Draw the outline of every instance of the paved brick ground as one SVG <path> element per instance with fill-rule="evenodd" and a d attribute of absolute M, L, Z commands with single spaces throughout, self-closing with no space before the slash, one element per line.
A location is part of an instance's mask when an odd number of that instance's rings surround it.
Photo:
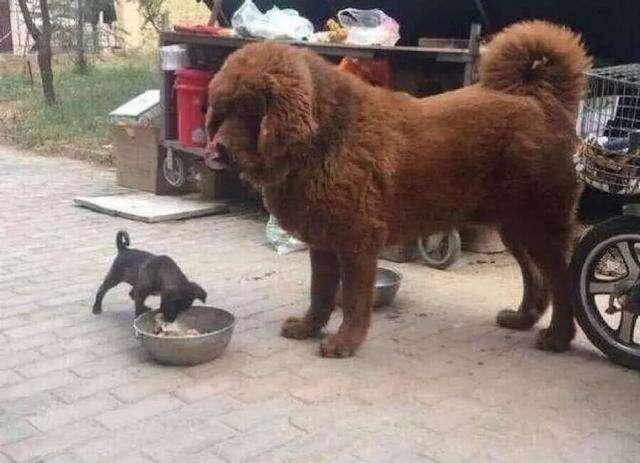
<path fill-rule="evenodd" d="M 414 264 L 397 266 L 406 277 L 394 307 L 376 314 L 370 339 L 354 359 L 327 361 L 316 356 L 318 342 L 293 342 L 278 337 L 279 320 L 304 308 L 308 281 L 307 256 L 302 254 L 279 257 L 263 246 L 263 225 L 259 217 L 247 213 L 151 226 L 101 215 L 71 206 L 72 197 L 114 190 L 114 173 L 66 160 L 24 156 L 6 147 L 0 149 L 0 291 L 0 461 L 93 462 L 296 462 L 617 461 L 638 461 L 640 450 L 640 377 L 605 360 L 581 337 L 569 355 L 550 355 L 532 349 L 534 333 L 511 333 L 497 329 L 492 321 L 497 310 L 517 304 L 520 290 L 517 268 L 508 256 L 466 256 L 454 270 L 439 273 Z M 135 245 L 174 256 L 189 274 L 209 290 L 210 302 L 234 311 L 240 319 L 227 355 L 212 363 L 191 368 L 167 368 L 150 363 L 131 335 L 132 309 L 124 285 L 107 295 L 104 315 L 95 318 L 90 312 L 91 299 L 113 256 L 115 231 L 125 226 L 130 231 Z"/>

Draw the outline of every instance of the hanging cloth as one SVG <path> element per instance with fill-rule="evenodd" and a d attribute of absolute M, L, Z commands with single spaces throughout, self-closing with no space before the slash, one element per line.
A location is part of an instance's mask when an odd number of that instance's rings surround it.
<path fill-rule="evenodd" d="M 110 25 L 117 21 L 115 4 L 114 0 L 85 0 L 85 17 L 87 21 L 93 25 L 96 25 L 99 21 L 101 11 L 103 14 L 103 21 L 105 24 Z"/>

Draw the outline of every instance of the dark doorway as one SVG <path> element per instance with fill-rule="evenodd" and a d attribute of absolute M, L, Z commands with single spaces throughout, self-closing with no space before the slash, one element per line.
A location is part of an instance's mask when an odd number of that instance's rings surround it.
<path fill-rule="evenodd" d="M 12 52 L 13 50 L 12 35 L 9 0 L 0 0 L 0 52 Z"/>

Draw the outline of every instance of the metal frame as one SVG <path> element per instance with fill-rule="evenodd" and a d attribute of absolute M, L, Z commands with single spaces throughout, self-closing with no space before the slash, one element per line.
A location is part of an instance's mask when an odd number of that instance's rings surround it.
<path fill-rule="evenodd" d="M 287 41 L 293 45 L 309 48 L 324 56 L 333 57 L 348 57 L 378 59 L 385 58 L 397 62 L 416 61 L 446 63 L 457 63 L 464 64 L 463 85 L 470 85 L 475 79 L 475 71 L 480 49 L 480 41 L 481 25 L 471 24 L 469 40 L 457 41 L 463 46 L 431 46 L 436 42 L 432 39 L 421 39 L 418 46 L 361 46 L 342 44 L 334 44 Z M 163 32 L 160 37 L 160 46 L 179 44 L 205 49 L 219 56 L 223 57 L 235 50 L 260 39 L 233 37 L 213 37 L 173 32 Z M 165 112 L 165 124 L 163 136 L 166 146 L 174 151 L 182 151 L 198 157 L 202 154 L 202 150 L 183 148 L 175 142 L 176 137 L 175 130 L 176 115 L 172 111 L 172 91 L 175 77 L 172 71 L 163 72 L 161 99 Z M 448 40 L 449 44 L 456 42 Z"/>

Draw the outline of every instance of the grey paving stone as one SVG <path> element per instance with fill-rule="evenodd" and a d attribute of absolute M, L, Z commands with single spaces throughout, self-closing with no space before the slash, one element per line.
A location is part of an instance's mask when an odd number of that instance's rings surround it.
<path fill-rule="evenodd" d="M 283 318 L 303 313 L 308 304 L 309 262 L 305 252 L 279 257 L 264 245 L 264 220 L 257 214 L 229 215 L 150 225 L 102 215 L 71 206 L 73 197 L 114 192 L 114 171 L 63 159 L 26 156 L 0 145 L 0 173 L 9 172 L 0 183 L 0 233 L 3 249 L 0 259 L 0 462 L 43 461 L 59 463 L 100 462 L 230 462 L 359 463 L 390 462 L 635 461 L 640 450 L 640 376 L 607 362 L 580 333 L 570 354 L 551 355 L 533 349 L 535 332 L 515 333 L 498 329 L 494 323 L 497 310 L 518 305 L 522 293 L 519 271 L 508 255 L 490 256 L 496 264 L 477 264 L 478 256 L 465 254 L 456 266 L 443 273 L 415 263 L 394 265 L 405 276 L 393 309 L 374 313 L 369 339 L 354 358 L 337 361 L 318 357 L 318 340 L 297 342 L 278 336 Z M 175 257 L 187 274 L 209 291 L 209 304 L 232 310 L 238 317 L 237 331 L 225 355 L 213 362 L 189 368 L 164 367 L 151 362 L 131 335 L 132 308 L 126 284 L 112 290 L 105 300 L 105 312 L 98 318 L 89 313 L 94 293 L 114 257 L 114 233 L 124 227 L 130 232 L 135 246 Z M 336 310 L 326 330 L 335 331 L 342 318 Z M 538 325 L 549 323 L 548 314 Z"/>

